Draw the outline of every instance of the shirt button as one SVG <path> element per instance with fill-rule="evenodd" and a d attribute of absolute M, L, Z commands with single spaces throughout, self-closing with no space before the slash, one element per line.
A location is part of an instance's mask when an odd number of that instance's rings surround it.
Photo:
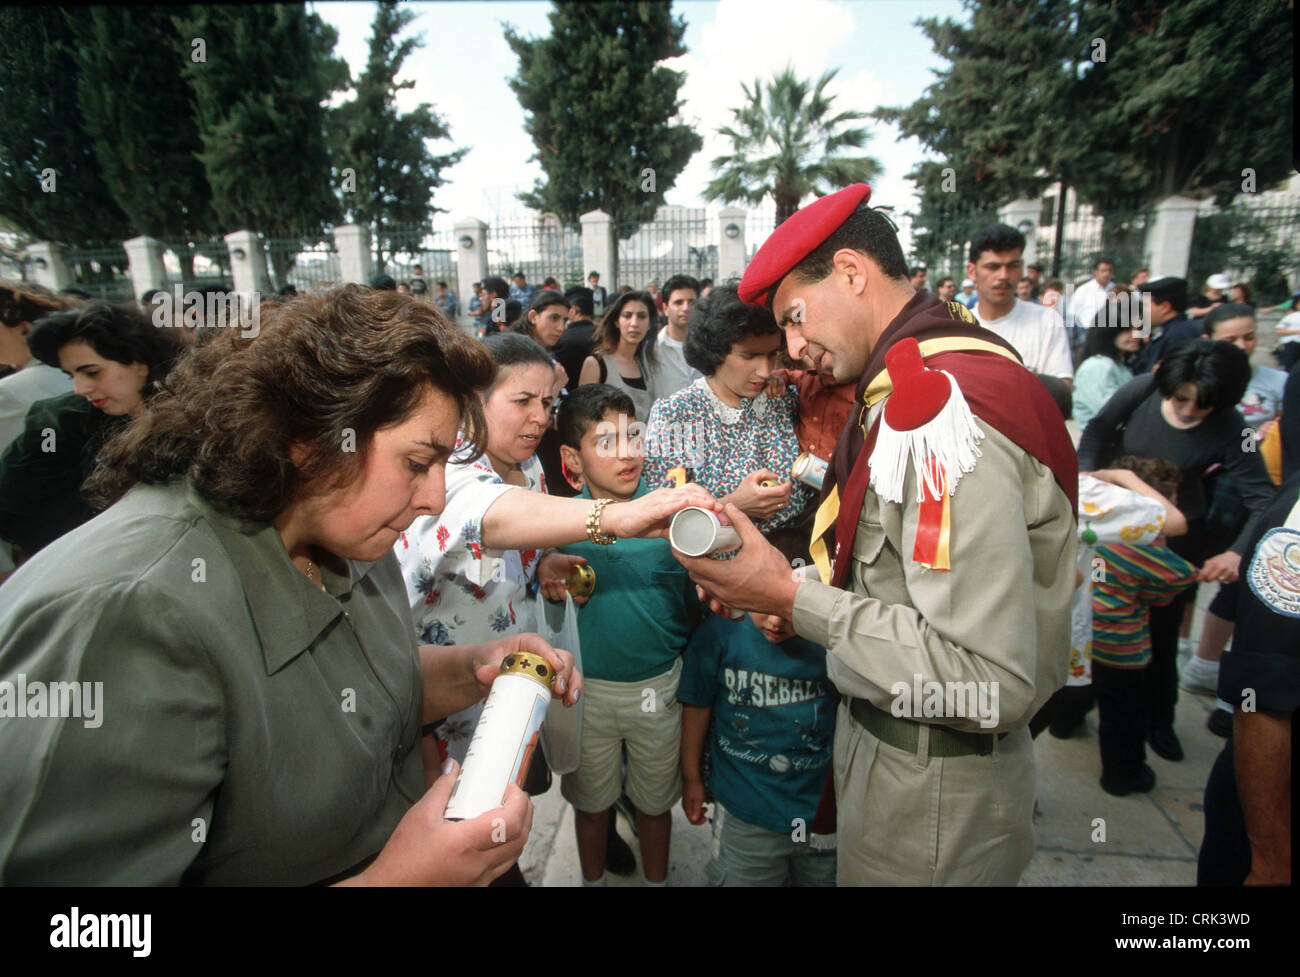
<path fill-rule="evenodd" d="M 408 754 L 404 745 L 399 744 L 394 751 L 394 756 L 395 766 L 400 767 L 404 758 Z"/>

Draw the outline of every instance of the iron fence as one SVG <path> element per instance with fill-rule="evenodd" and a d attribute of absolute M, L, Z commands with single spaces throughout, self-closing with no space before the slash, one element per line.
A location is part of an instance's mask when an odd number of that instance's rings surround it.
<path fill-rule="evenodd" d="M 1056 213 L 1052 213 L 1048 219 L 1041 218 L 1035 230 L 1037 261 L 1045 266 L 1049 276 L 1058 277 L 1066 284 L 1080 284 L 1087 280 L 1096 261 L 1104 259 L 1113 263 L 1115 280 L 1125 282 L 1131 280 L 1133 272 L 1145 265 L 1146 238 L 1156 215 L 1152 208 L 1139 202 L 1115 202 L 1091 207 L 1078 205 L 1067 211 L 1061 234 L 1061 250 L 1059 262 L 1056 255 Z M 1044 218 L 1051 208 L 1044 205 Z"/>
<path fill-rule="evenodd" d="M 1279 301 L 1288 295 L 1288 281 L 1300 282 L 1300 198 L 1273 197 L 1256 201 L 1239 200 L 1222 209 L 1204 205 L 1195 222 L 1186 277 L 1195 289 L 1211 274 L 1226 273 L 1235 281 L 1250 284 L 1259 300 Z M 1057 215 L 1054 198 L 1045 196 L 1039 221 L 1018 227 L 1034 245 L 1035 260 L 1045 266 L 1047 278 L 1058 277 L 1066 284 L 1086 282 L 1097 259 L 1111 260 L 1116 281 L 1129 281 L 1135 271 L 1148 263 L 1147 240 L 1156 218 L 1155 208 L 1145 202 L 1117 201 L 1104 204 L 1067 206 L 1060 230 L 1060 252 L 1057 256 Z M 950 210 L 898 215 L 900 241 L 910 262 L 926 264 L 931 284 L 947 274 L 960 281 L 965 275 L 969 239 L 982 226 L 1002 220 L 995 209 Z M 1164 269 L 1152 268 L 1153 275 Z"/>
<path fill-rule="evenodd" d="M 1187 278 L 1193 290 L 1200 288 L 1211 274 L 1226 273 L 1234 284 L 1244 283 L 1250 286 L 1255 301 L 1262 304 L 1275 304 L 1289 297 L 1292 289 L 1300 282 L 1300 197 L 1253 201 L 1239 198 L 1225 208 L 1208 207 L 1197 216 Z"/>
<path fill-rule="evenodd" d="M 390 275 L 400 283 L 419 277 L 425 279 L 431 294 L 437 281 L 445 281 L 453 292 L 457 289 L 457 244 L 454 229 L 450 227 L 422 225 L 386 226 L 377 237 L 383 246 L 374 250 L 375 269 Z M 418 265 L 421 274 L 415 273 Z"/>
<path fill-rule="evenodd" d="M 776 228 L 776 215 L 775 206 L 769 203 L 758 208 L 748 210 L 744 226 L 746 251 L 746 264 L 751 260 L 758 250 L 766 241 Z"/>
<path fill-rule="evenodd" d="M 203 241 L 163 241 L 163 261 L 169 288 L 178 284 L 186 291 L 213 288 L 233 289 L 233 278 L 230 268 L 228 244 L 223 239 L 216 238 Z"/>
<path fill-rule="evenodd" d="M 674 274 L 689 274 L 697 278 L 716 278 L 718 267 L 717 221 L 709 219 L 705 210 L 673 207 L 663 207 L 651 222 L 641 225 L 622 223 L 615 226 L 618 243 L 618 285 L 627 284 L 636 289 L 643 289 L 652 282 L 661 285 Z"/>
<path fill-rule="evenodd" d="M 133 283 L 128 271 L 129 263 L 123 245 L 108 243 L 68 249 L 64 256 L 74 276 L 75 287 L 95 298 L 117 301 L 135 298 Z"/>
<path fill-rule="evenodd" d="M 514 274 L 523 272 L 528 283 L 540 287 L 548 277 L 555 278 L 561 289 L 585 283 L 585 271 L 581 233 L 564 224 L 553 214 L 542 214 L 530 223 L 492 226 L 487 232 L 488 274 L 501 276 L 509 281 Z"/>
<path fill-rule="evenodd" d="M 1241 197 L 1222 208 L 1204 202 L 1194 224 L 1187 277 L 1194 291 L 1216 272 L 1250 285 L 1258 302 L 1272 304 L 1285 298 L 1300 279 L 1300 196 L 1269 195 L 1256 200 Z M 1151 205 L 1132 201 L 1080 207 L 1071 199 L 1058 235 L 1055 198 L 1045 195 L 1037 220 L 1025 220 L 1019 229 L 1033 242 L 1035 258 L 1067 284 L 1087 279 L 1095 259 L 1105 257 L 1114 263 L 1116 280 L 1129 281 L 1134 270 L 1148 263 L 1147 245 L 1156 215 Z M 618 270 L 605 285 L 612 295 L 623 284 L 639 289 L 681 273 L 717 280 L 720 221 L 702 208 L 663 207 L 651 223 L 616 225 Z M 509 278 L 521 270 L 534 286 L 553 276 L 562 288 L 585 282 L 588 269 L 580 232 L 545 213 L 525 222 L 493 226 L 487 233 L 487 272 Z M 925 263 L 932 286 L 947 274 L 959 281 L 965 277 L 969 239 L 981 226 L 1001 220 L 995 208 L 890 213 L 909 263 Z M 431 291 L 440 279 L 456 291 L 459 242 L 449 223 L 383 227 L 374 237 L 375 267 L 404 282 L 416 277 L 417 264 Z M 343 279 L 331 231 L 263 239 L 275 288 L 290 284 L 301 290 Z M 97 297 L 120 299 L 134 294 L 122 244 L 97 243 L 65 251 L 77 288 Z M 231 284 L 230 261 L 224 239 L 197 242 L 164 242 L 168 285 Z M 776 227 L 771 205 L 748 210 L 742 225 L 747 259 L 751 259 Z M 9 255 L 14 278 L 22 275 L 22 259 Z"/>
<path fill-rule="evenodd" d="M 342 278 L 338 256 L 332 233 L 327 230 L 323 235 L 307 234 L 296 236 L 270 237 L 262 238 L 266 253 L 268 270 L 274 287 L 279 290 L 290 284 L 299 291 L 309 291 L 318 286 L 341 282 Z"/>

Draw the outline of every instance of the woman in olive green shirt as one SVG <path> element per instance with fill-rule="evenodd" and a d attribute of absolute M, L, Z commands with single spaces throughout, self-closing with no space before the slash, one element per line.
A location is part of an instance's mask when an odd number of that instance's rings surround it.
<path fill-rule="evenodd" d="M 432 304 L 352 286 L 262 306 L 258 330 L 229 330 L 187 354 L 149 409 L 105 448 L 89 487 L 111 508 L 39 552 L 0 588 L 0 883 L 464 883 L 489 881 L 519 858 L 531 821 L 531 804 L 512 786 L 502 808 L 466 822 L 445 822 L 441 816 L 457 772 L 453 764 L 427 791 L 418 743 L 421 727 L 484 696 L 503 656 L 519 647 L 540 651 L 556 666 L 565 702 L 575 703 L 582 687 L 569 655 L 528 634 L 476 645 L 417 648 L 392 543 L 417 515 L 436 514 L 444 502 L 444 466 L 459 427 L 481 451 L 484 435 L 478 392 L 493 376 L 492 362 L 478 344 L 453 329 Z M 690 487 L 603 510 L 597 528 L 616 535 L 661 534 L 671 513 L 704 495 Z M 528 513 L 574 539 L 584 534 L 590 504 L 580 500 L 548 499 Z"/>

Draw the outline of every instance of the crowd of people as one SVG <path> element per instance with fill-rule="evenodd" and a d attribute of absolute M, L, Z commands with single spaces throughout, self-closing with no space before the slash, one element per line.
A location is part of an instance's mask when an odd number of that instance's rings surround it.
<path fill-rule="evenodd" d="M 1103 790 L 1121 796 L 1153 789 L 1146 751 L 1181 760 L 1173 722 L 1179 687 L 1223 697 L 1209 725 L 1218 735 L 1267 735 L 1239 694 L 1264 674 L 1281 676 L 1258 709 L 1290 717 L 1293 659 L 1258 637 L 1281 612 L 1267 584 L 1300 567 L 1256 569 L 1268 531 L 1295 522 L 1300 382 L 1252 360 L 1258 338 L 1248 288 L 1215 275 L 1194 302 L 1183 279 L 1135 273 L 1118 285 L 1106 259 L 1073 294 L 1023 261 L 1024 235 L 999 223 L 973 235 L 962 285 L 906 263 L 893 225 L 859 184 L 805 207 L 780 227 L 736 281 L 718 285 L 683 274 L 609 294 L 594 271 L 582 286 L 489 276 L 475 285 L 461 330 L 457 295 L 422 275 L 262 298 L 258 330 L 169 328 L 141 309 L 0 281 L 0 449 L 0 707 L 7 689 L 104 689 L 103 723 L 73 719 L 49 692 L 39 711 L 0 712 L 0 753 L 28 758 L 0 770 L 0 882 L 524 883 L 517 864 L 532 818 L 527 795 L 548 790 L 553 776 L 540 752 L 490 814 L 459 823 L 442 817 L 498 666 L 511 652 L 536 651 L 555 668 L 557 698 L 583 707 L 579 763 L 563 775 L 585 886 L 634 871 L 635 859 L 614 828 L 620 808 L 635 821 L 645 885 L 667 883 L 673 808 L 714 831 L 713 885 L 1016 883 L 1033 853 L 1034 735 L 1076 736 L 1096 704 Z M 1279 880 L 1279 840 L 1250 822 L 1270 779 L 1250 783 L 1222 757 L 1207 792 L 1206 881 Z M 693 505 L 737 531 L 739 551 L 692 559 L 668 543 L 671 517 Z M 543 605 L 572 598 L 582 664 L 537 636 Z M 1194 653 L 1190 633 L 1196 584 L 1219 585 Z M 1300 321 L 1283 319 L 1282 346 L 1300 349 Z M 935 682 L 949 695 L 937 712 L 919 690 Z M 594 570 L 594 590 L 573 592 L 577 566 Z M 969 688 L 980 712 L 953 706 L 953 688 Z"/>

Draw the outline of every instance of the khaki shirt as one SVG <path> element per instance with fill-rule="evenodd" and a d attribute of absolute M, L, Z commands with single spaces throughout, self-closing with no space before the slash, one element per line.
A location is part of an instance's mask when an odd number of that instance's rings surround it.
<path fill-rule="evenodd" d="M 1070 650 L 1070 609 L 1077 545 L 1072 508 L 1050 470 L 989 425 L 976 419 L 984 435 L 974 470 L 963 475 L 951 497 L 950 571 L 929 570 L 911 559 L 917 530 L 916 476 L 910 466 L 900 505 L 883 501 L 872 491 L 867 491 L 852 552 L 851 591 L 806 579 L 797 590 L 792 621 L 799 635 L 828 647 L 828 675 L 842 694 L 863 698 L 888 713 L 895 700 L 894 683 L 901 682 L 914 689 L 914 681 L 998 683 L 998 723 L 984 728 L 978 718 L 927 718 L 915 712 L 910 717 L 982 734 L 1022 728 L 1064 681 Z M 869 424 L 884 404 L 873 407 Z"/>
<path fill-rule="evenodd" d="M 325 593 L 292 565 L 274 526 L 242 523 L 214 510 L 187 482 L 137 487 L 115 506 L 40 552 L 0 588 L 0 711 L 5 683 L 102 682 L 97 724 L 82 718 L 0 718 L 0 883 L 311 883 L 341 875 L 377 853 L 424 786 L 419 740 L 422 698 L 418 655 L 397 563 L 391 553 L 375 564 L 348 562 L 346 577 L 324 568 Z"/>

